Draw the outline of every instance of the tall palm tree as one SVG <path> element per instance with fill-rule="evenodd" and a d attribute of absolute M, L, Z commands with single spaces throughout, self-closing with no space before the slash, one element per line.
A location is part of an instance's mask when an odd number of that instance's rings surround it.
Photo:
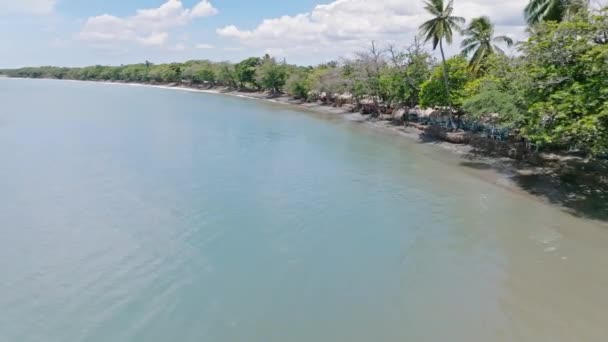
<path fill-rule="evenodd" d="M 503 54 L 505 52 L 498 46 L 494 43 L 504 43 L 510 48 L 513 44 L 513 40 L 506 36 L 502 36 L 494 37 L 494 25 L 487 16 L 483 16 L 478 18 L 473 19 L 466 29 L 462 33 L 467 37 L 461 42 L 462 53 L 464 56 L 468 56 L 473 52 L 474 52 L 468 65 L 473 72 L 478 73 L 483 65 L 483 61 L 489 56 L 497 52 Z"/>
<path fill-rule="evenodd" d="M 531 25 L 543 21 L 562 21 L 588 7 L 589 3 L 589 0 L 530 0 L 524 11 L 524 15 L 527 22 Z"/>
<path fill-rule="evenodd" d="M 448 73 L 448 68 L 445 57 L 443 46 L 444 39 L 447 44 L 451 44 L 453 40 L 453 31 L 460 32 L 460 24 L 466 22 L 464 18 L 452 15 L 454 8 L 453 6 L 454 0 L 450 0 L 444 7 L 444 0 L 426 0 L 425 5 L 426 11 L 435 17 L 427 21 L 420 26 L 420 31 L 425 37 L 425 42 L 433 41 L 433 51 L 439 46 L 441 53 L 443 65 L 444 80 L 448 102 L 450 104 L 450 93 Z"/>

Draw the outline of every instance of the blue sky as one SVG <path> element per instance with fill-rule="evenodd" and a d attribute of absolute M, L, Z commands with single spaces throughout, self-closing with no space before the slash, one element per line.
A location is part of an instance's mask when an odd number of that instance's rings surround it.
<path fill-rule="evenodd" d="M 113 65 L 141 62 L 147 60 L 155 62 L 183 61 L 188 59 L 239 60 L 248 56 L 268 53 L 293 63 L 313 64 L 347 55 L 363 48 L 372 40 L 406 46 L 413 38 L 419 25 L 428 17 L 422 9 L 422 0 L 150 0 L 0 0 L 0 68 L 39 65 L 79 66 L 96 64 Z M 456 14 L 470 18 L 486 14 L 496 22 L 498 34 L 507 34 L 518 40 L 525 37 L 523 20 L 521 14 L 527 0 L 456 0 Z M 450 48 L 452 53 L 457 50 L 457 43 Z"/>

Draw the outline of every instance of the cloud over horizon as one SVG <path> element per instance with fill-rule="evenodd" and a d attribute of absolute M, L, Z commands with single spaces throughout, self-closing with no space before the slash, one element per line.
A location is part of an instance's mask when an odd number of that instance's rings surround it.
<path fill-rule="evenodd" d="M 231 39 L 242 45 L 288 56 L 300 55 L 328 50 L 335 53 L 341 50 L 351 51 L 363 47 L 372 40 L 406 42 L 414 38 L 420 25 L 430 17 L 423 9 L 424 3 L 419 0 L 336 0 L 330 3 L 315 6 L 310 12 L 265 19 L 256 26 L 250 29 L 240 28 L 235 25 L 229 25 L 215 30 L 220 37 Z M 516 0 L 505 2 L 497 2 L 490 0 L 464 0 L 455 2 L 455 13 L 468 19 L 484 15 L 494 18 L 499 33 L 510 35 L 514 38 L 522 38 L 524 27 L 522 12 L 528 0 Z"/>
<path fill-rule="evenodd" d="M 0 0 L 0 14 L 4 30 L 0 31 L 2 67 L 51 64 L 68 65 L 111 64 L 125 64 L 148 60 L 159 62 L 183 61 L 191 59 L 202 59 L 238 61 L 251 56 L 259 56 L 268 53 L 280 59 L 285 58 L 291 63 L 310 65 L 352 56 L 356 52 L 368 47 L 372 39 L 382 46 L 389 43 L 401 48 L 410 44 L 418 33 L 418 26 L 431 17 L 424 9 L 424 0 L 312 0 L 300 1 L 266 0 L 257 2 L 241 0 L 10 0 Z M 455 14 L 470 19 L 484 15 L 489 16 L 496 26 L 496 35 L 507 35 L 517 41 L 527 37 L 523 11 L 529 0 L 515 0 L 499 2 L 492 0 L 455 0 Z M 460 35 L 456 34 L 454 43 L 446 48 L 446 55 L 459 54 Z M 592 4 L 596 4 L 608 5 L 608 0 L 592 0 Z M 515 49 L 509 49 L 508 53 L 517 53 Z"/>
<path fill-rule="evenodd" d="M 137 10 L 135 15 L 127 17 L 121 17 L 105 14 L 88 18 L 80 32 L 76 35 L 77 39 L 101 46 L 112 46 L 117 43 L 135 43 L 143 46 L 160 47 L 166 46 L 169 41 L 170 29 L 188 25 L 195 19 L 217 15 L 219 11 L 207 0 L 202 0 L 190 9 L 184 7 L 181 0 L 168 0 L 158 8 L 142 9 Z"/>

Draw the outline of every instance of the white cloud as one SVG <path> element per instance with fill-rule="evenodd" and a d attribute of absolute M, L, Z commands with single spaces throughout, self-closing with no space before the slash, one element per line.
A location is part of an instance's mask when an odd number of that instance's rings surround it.
<path fill-rule="evenodd" d="M 138 37 L 137 42 L 141 43 L 142 45 L 149 46 L 163 46 L 167 43 L 169 36 L 170 35 L 166 32 L 160 32 L 156 33 L 153 33 L 148 36 L 142 37 Z"/>
<path fill-rule="evenodd" d="M 194 19 L 216 15 L 219 11 L 207 0 L 202 0 L 191 9 L 185 8 L 180 0 L 169 0 L 157 8 L 137 10 L 135 15 L 128 17 L 118 17 L 107 14 L 89 18 L 77 36 L 78 39 L 96 44 L 129 43 L 136 43 L 146 46 L 165 46 L 169 40 L 169 30 L 173 28 L 187 25 Z"/>
<path fill-rule="evenodd" d="M 57 0 L 0 0 L 0 13 L 20 13 L 43 14 L 47 14 L 52 13 L 56 4 Z"/>
<path fill-rule="evenodd" d="M 212 4 L 207 1 L 202 1 L 195 5 L 191 11 L 191 15 L 195 17 L 203 17 L 212 16 L 218 14 L 218 10 L 211 5 Z"/>
<path fill-rule="evenodd" d="M 214 47 L 213 45 L 201 43 L 196 45 L 195 44 L 195 48 L 200 49 L 213 49 Z"/>
<path fill-rule="evenodd" d="M 221 28 L 216 31 L 219 36 L 232 39 L 244 46 L 262 49 L 266 52 L 272 52 L 286 56 L 309 56 L 321 53 L 334 56 L 343 55 L 365 46 L 372 40 L 409 43 L 417 33 L 419 25 L 430 17 L 423 9 L 424 3 L 420 0 L 337 0 L 328 4 L 315 6 L 310 12 L 277 18 L 263 20 L 260 24 L 250 30 L 231 25 Z M 523 21 L 523 10 L 528 0 L 514 0 L 497 2 L 493 0 L 457 0 L 455 4 L 456 14 L 468 19 L 483 15 L 489 15 L 497 25 L 498 34 L 510 34 L 515 38 L 523 37 L 522 25 Z M 456 50 L 456 44 L 451 48 Z"/>

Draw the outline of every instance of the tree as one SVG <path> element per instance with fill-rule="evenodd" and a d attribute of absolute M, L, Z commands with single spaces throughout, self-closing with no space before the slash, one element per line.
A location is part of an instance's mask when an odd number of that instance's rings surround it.
<path fill-rule="evenodd" d="M 260 58 L 254 57 L 250 57 L 236 64 L 234 70 L 236 79 L 239 84 L 239 87 L 243 88 L 250 84 L 257 88 L 255 80 L 256 69 L 261 63 Z"/>
<path fill-rule="evenodd" d="M 596 38 L 605 28 L 605 16 L 581 12 L 567 21 L 559 23 L 552 21 L 540 23 L 534 31 L 528 41 L 521 46 L 525 57 L 525 69 L 532 81 L 526 92 L 529 111 L 522 129 L 522 134 L 536 143 L 561 148 L 577 148 L 593 155 L 608 154 L 608 68 L 606 62 L 608 55 L 608 44 L 598 43 Z"/>
<path fill-rule="evenodd" d="M 180 64 L 163 64 L 161 65 L 155 65 L 150 67 L 150 71 L 148 72 L 148 76 L 151 81 L 169 83 L 181 82 L 182 76 L 182 72 Z"/>
<path fill-rule="evenodd" d="M 425 42 L 432 41 L 434 51 L 439 45 L 443 64 L 443 71 L 445 86 L 445 93 L 447 97 L 447 103 L 450 107 L 450 87 L 448 73 L 448 66 L 446 62 L 443 46 L 444 39 L 448 45 L 453 42 L 453 31 L 460 31 L 460 24 L 464 24 L 465 19 L 461 17 L 453 16 L 453 4 L 454 0 L 449 0 L 446 7 L 443 0 L 428 0 L 425 4 L 425 10 L 435 17 L 420 25 L 420 31 L 425 37 Z"/>
<path fill-rule="evenodd" d="M 331 100 L 334 94 L 343 92 L 347 90 L 348 83 L 345 76 L 347 67 L 348 66 L 340 67 L 335 63 L 331 63 L 321 65 L 311 71 L 309 78 L 315 92 L 320 96 L 322 100 Z M 325 98 L 322 97 L 323 93 L 325 94 Z"/>
<path fill-rule="evenodd" d="M 195 75 L 195 80 L 196 78 L 197 82 L 207 84 L 213 86 L 216 82 L 216 77 L 215 72 L 211 69 L 206 67 L 202 67 Z"/>
<path fill-rule="evenodd" d="M 382 92 L 380 82 L 382 70 L 386 68 L 385 51 L 377 46 L 376 42 L 372 41 L 368 50 L 356 53 L 357 58 L 346 62 L 343 69 L 345 77 L 349 84 L 349 91 L 358 101 L 366 96 L 373 101 L 375 110 L 379 109 L 378 108 L 379 101 L 385 100 L 387 94 Z"/>
<path fill-rule="evenodd" d="M 393 103 L 404 104 L 414 108 L 419 102 L 419 95 L 422 84 L 429 79 L 433 63 L 432 57 L 422 49 L 417 40 L 404 52 L 399 52 L 392 45 L 387 49 L 390 55 L 390 66 L 381 70 L 380 83 L 381 93 L 385 96 L 387 101 Z"/>
<path fill-rule="evenodd" d="M 264 89 L 268 90 L 275 94 L 279 93 L 281 89 L 285 84 L 287 78 L 287 74 L 286 69 L 284 64 L 278 64 L 274 58 L 267 56 L 263 61 L 258 67 L 255 72 L 256 78 L 256 83 Z"/>
<path fill-rule="evenodd" d="M 292 72 L 286 82 L 286 88 L 288 93 L 298 99 L 307 100 L 312 89 L 311 81 L 308 72 L 296 70 L 297 71 Z"/>
<path fill-rule="evenodd" d="M 463 102 L 467 95 L 466 88 L 467 84 L 473 79 L 468 67 L 467 60 L 461 56 L 455 56 L 446 61 L 449 72 L 450 92 L 449 99 L 445 95 L 442 77 L 445 67 L 441 66 L 437 66 L 433 71 L 430 79 L 422 84 L 420 95 L 420 105 L 425 108 L 432 107 L 439 107 L 454 106 L 457 111 L 461 109 Z"/>
<path fill-rule="evenodd" d="M 478 93 L 469 98 L 465 99 L 463 103 L 463 109 L 467 116 L 474 119 L 480 119 L 492 114 L 497 114 L 496 123 L 506 126 L 514 126 L 523 120 L 523 113 L 516 105 L 515 95 L 503 91 L 498 88 L 496 84 L 485 82 Z"/>
<path fill-rule="evenodd" d="M 136 64 L 134 65 L 129 65 L 123 68 L 119 74 L 119 78 L 124 81 L 131 82 L 144 82 L 148 80 L 148 67 L 144 64 Z"/>
<path fill-rule="evenodd" d="M 478 74 L 487 58 L 497 52 L 503 54 L 505 53 L 500 47 L 495 44 L 500 42 L 504 43 L 510 48 L 513 44 L 513 40 L 506 36 L 502 36 L 494 37 L 494 25 L 487 16 L 477 18 L 473 19 L 467 28 L 462 32 L 466 37 L 461 44 L 463 56 L 469 56 L 472 52 L 473 54 L 468 65 L 474 73 Z"/>
<path fill-rule="evenodd" d="M 235 69 L 234 65 L 227 62 L 222 62 L 216 66 L 217 70 L 215 73 L 217 76 L 217 82 L 226 87 L 233 88 L 237 88 L 237 82 Z"/>
<path fill-rule="evenodd" d="M 524 11 L 524 16 L 528 24 L 531 25 L 535 24 L 541 21 L 561 21 L 570 17 L 587 8 L 589 4 L 589 0 L 530 0 Z"/>

